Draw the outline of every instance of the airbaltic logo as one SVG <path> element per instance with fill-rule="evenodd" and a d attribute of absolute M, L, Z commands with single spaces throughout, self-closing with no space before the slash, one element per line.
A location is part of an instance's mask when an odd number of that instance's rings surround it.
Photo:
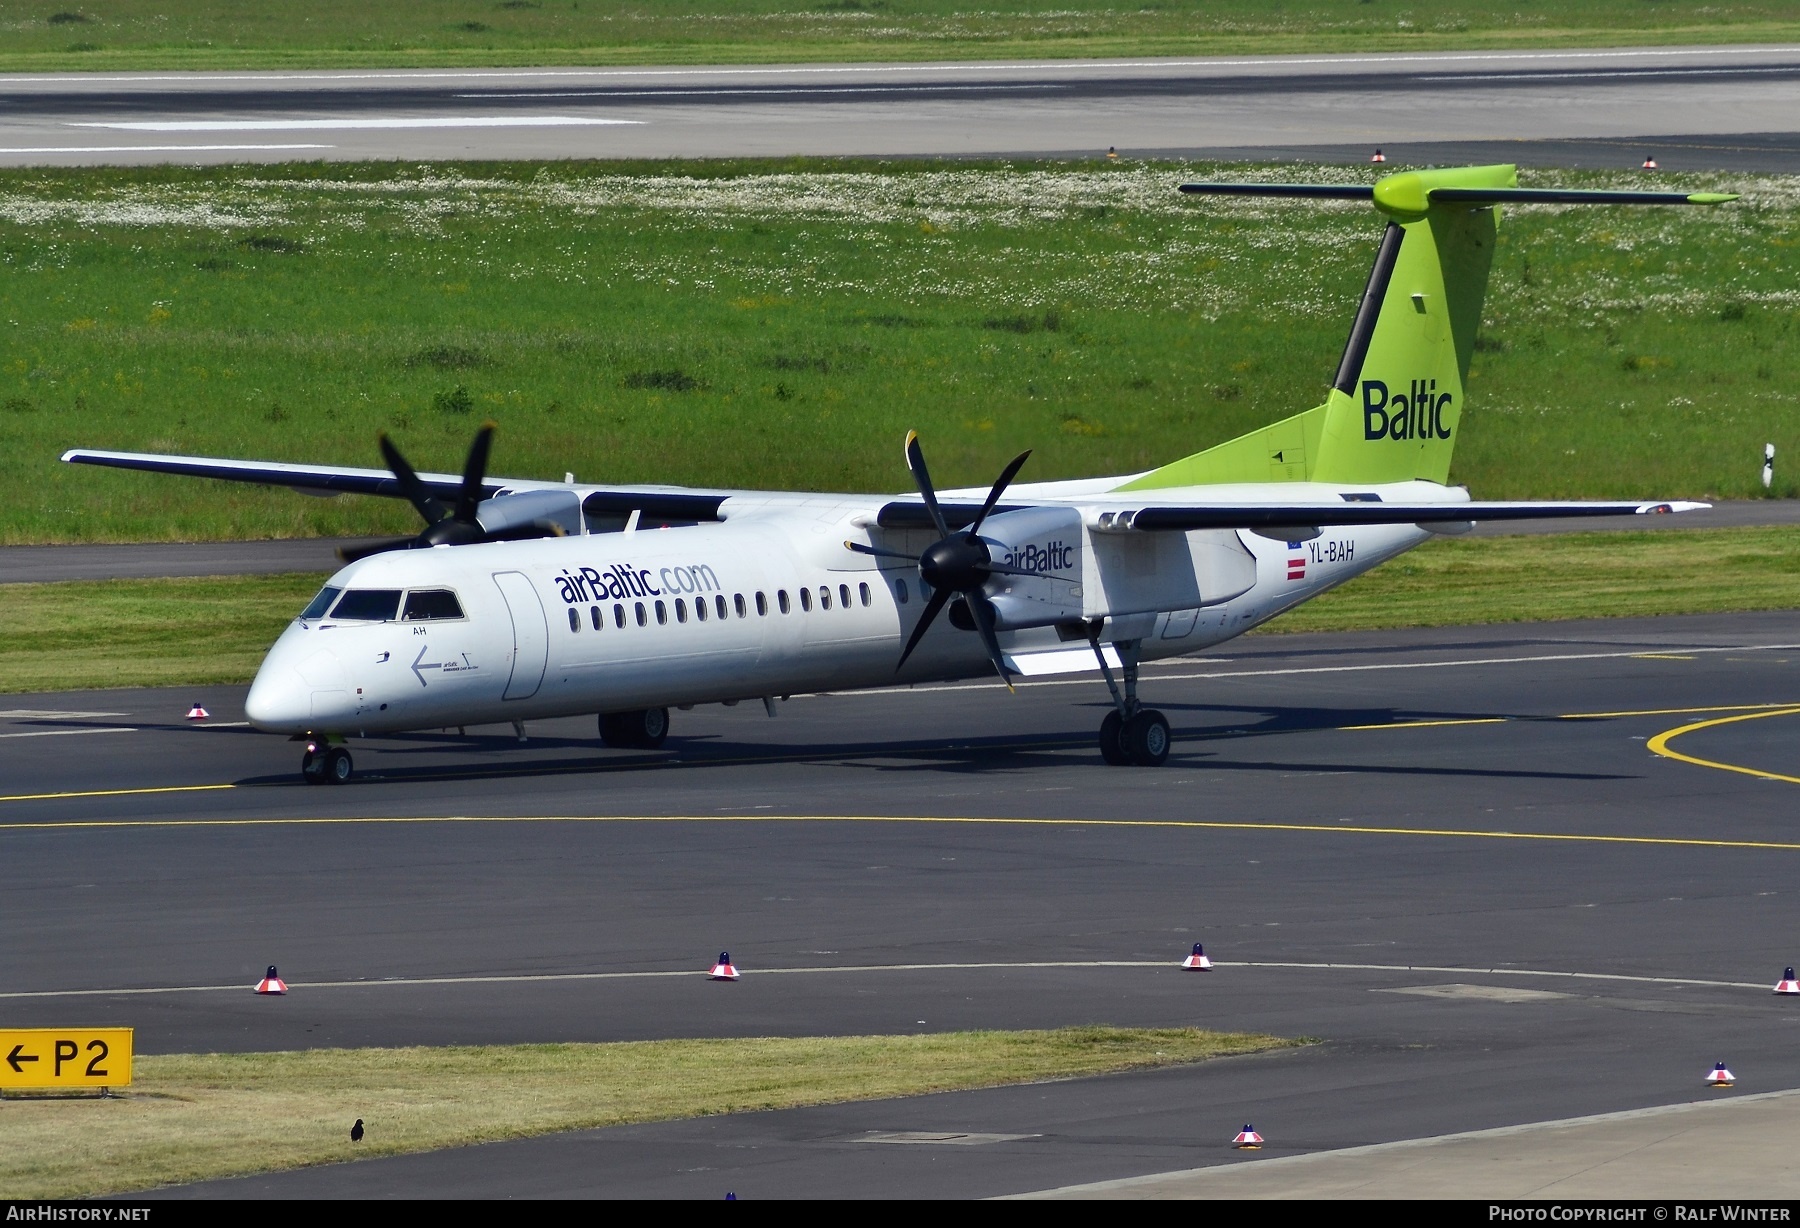
<path fill-rule="evenodd" d="M 1011 549 L 1000 562 L 1004 565 L 1035 573 L 1055 572 L 1069 569 L 1072 565 L 1073 548 L 1058 539 L 1043 545 L 1029 544 Z"/>
<path fill-rule="evenodd" d="M 1437 392 L 1437 380 L 1411 380 L 1409 392 L 1391 394 L 1385 382 L 1364 379 L 1361 383 L 1366 440 L 1450 439 L 1452 432 L 1445 419 L 1453 398 L 1450 392 Z"/>
<path fill-rule="evenodd" d="M 566 568 L 556 580 L 562 599 L 571 604 L 679 593 L 712 592 L 722 588 L 712 567 L 704 565 L 663 567 L 653 576 L 650 570 L 627 565 L 613 564 L 604 571 L 585 566 L 573 572 Z"/>

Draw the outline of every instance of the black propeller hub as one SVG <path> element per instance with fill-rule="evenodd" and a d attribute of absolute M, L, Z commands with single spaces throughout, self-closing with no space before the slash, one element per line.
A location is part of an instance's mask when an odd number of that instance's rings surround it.
<path fill-rule="evenodd" d="M 971 532 L 946 536 L 926 548 L 919 558 L 919 574 L 930 587 L 968 593 L 978 588 L 989 578 L 983 567 L 991 561 L 991 555 L 985 542 Z"/>
<path fill-rule="evenodd" d="M 421 533 L 416 541 L 419 546 L 460 545 L 477 544 L 487 540 L 487 536 L 478 523 L 452 518 L 446 518 L 429 527 Z"/>

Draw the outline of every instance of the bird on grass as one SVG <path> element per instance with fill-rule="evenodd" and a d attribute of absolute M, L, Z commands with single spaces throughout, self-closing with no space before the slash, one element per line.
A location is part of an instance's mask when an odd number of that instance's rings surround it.
<path fill-rule="evenodd" d="M 364 1126 L 362 1118 L 357 1118 L 350 1131 L 350 1138 L 353 1143 L 360 1142 L 364 1136 Z"/>

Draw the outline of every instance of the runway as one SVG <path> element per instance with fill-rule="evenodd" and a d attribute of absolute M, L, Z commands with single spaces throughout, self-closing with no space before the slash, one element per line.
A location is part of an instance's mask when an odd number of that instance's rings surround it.
<path fill-rule="evenodd" d="M 1097 156 L 1113 146 L 1123 155 L 1366 161 L 1377 146 L 1395 160 L 1508 160 L 1529 164 L 1633 168 L 1651 151 L 1665 168 L 1781 172 L 1800 170 L 1800 47 L 1710 47 L 1149 60 L 666 68 L 174 73 L 14 75 L 0 79 L 0 166 L 383 159 L 685 158 L 813 155 L 855 157 Z"/>
<path fill-rule="evenodd" d="M 1103 689 L 1090 678 L 1005 690 L 986 684 L 791 699 L 774 720 L 749 707 L 682 712 L 664 752 L 602 751 L 586 721 L 443 734 L 354 741 L 360 780 L 340 790 L 298 784 L 295 747 L 239 726 L 241 692 L 225 688 L 11 697 L 0 724 L 8 764 L 0 810 L 0 1003 L 12 1023 L 130 1023 L 143 1052 L 1053 1026 L 1066 1023 L 1198 1024 L 1321 1038 L 1310 1048 L 1171 1071 L 582 1133 L 193 1187 L 180 1195 L 987 1195 L 1242 1161 L 1227 1140 L 1246 1119 L 1271 1139 L 1265 1157 L 1693 1100 L 1714 1060 L 1730 1061 L 1745 1093 L 1800 1087 L 1796 1007 L 1767 989 L 1795 959 L 1800 625 L 1790 613 L 1240 640 L 1201 659 L 1147 670 L 1145 696 L 1169 714 L 1179 741 L 1163 770 L 1106 769 L 1090 744 Z M 955 1131 L 1022 1136 L 973 1146 L 872 1144 L 868 1131 Z M 247 988 L 271 961 L 293 986 L 288 999 L 256 999 Z M 700 972 L 723 947 L 747 974 L 738 985 L 708 983 Z M 1196 940 L 1220 963 L 1205 975 L 1174 967 Z M 204 728 L 180 720 L 195 698 L 215 716 Z"/>

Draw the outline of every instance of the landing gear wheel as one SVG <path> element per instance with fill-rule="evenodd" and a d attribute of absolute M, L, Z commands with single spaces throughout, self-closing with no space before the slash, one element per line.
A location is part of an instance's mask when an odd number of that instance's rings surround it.
<path fill-rule="evenodd" d="M 602 743 L 614 747 L 640 749 L 656 749 L 662 745 L 669 732 L 670 719 L 667 707 L 618 713 L 602 714 L 599 718 L 599 732 Z"/>
<path fill-rule="evenodd" d="M 302 777 L 307 783 L 316 785 L 325 783 L 326 778 L 325 767 L 325 755 L 313 749 L 308 749 L 303 756 L 301 766 Z"/>
<path fill-rule="evenodd" d="M 1168 759 L 1171 746 L 1171 736 L 1168 722 L 1162 712 L 1146 709 L 1140 711 L 1124 724 L 1120 739 L 1121 746 L 1130 757 L 1131 762 L 1140 766 L 1160 766 Z"/>
<path fill-rule="evenodd" d="M 354 770 L 352 757 L 345 747 L 337 746 L 329 749 L 323 756 L 323 777 L 326 782 L 335 785 L 345 784 L 351 779 Z"/>
<path fill-rule="evenodd" d="M 1108 713 L 1100 728 L 1098 740 L 1103 759 L 1107 764 L 1115 766 L 1128 765 L 1133 761 L 1121 744 L 1121 737 L 1124 721 L 1116 710 Z"/>

